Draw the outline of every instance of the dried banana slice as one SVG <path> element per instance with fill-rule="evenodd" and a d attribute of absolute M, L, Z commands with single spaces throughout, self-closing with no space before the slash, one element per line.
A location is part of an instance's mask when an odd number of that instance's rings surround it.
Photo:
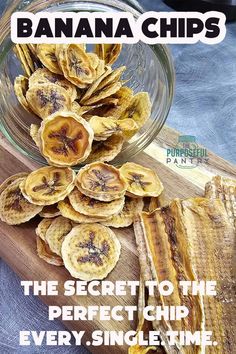
<path fill-rule="evenodd" d="M 52 265 L 59 266 L 63 266 L 63 261 L 61 257 L 55 254 L 50 250 L 49 245 L 45 242 L 39 237 L 37 235 L 36 239 L 37 249 L 37 253 L 39 257 L 48 263 Z"/>
<path fill-rule="evenodd" d="M 149 197 L 154 196 L 156 197 L 160 195 L 164 189 L 162 183 L 156 173 L 152 170 L 131 162 L 126 162 L 120 169 L 121 174 L 126 181 L 128 186 L 127 189 L 127 195 L 134 197 Z"/>
<path fill-rule="evenodd" d="M 114 233 L 108 228 L 99 224 L 84 224 L 74 227 L 64 240 L 62 246 L 62 256 L 65 266 L 72 276 L 79 279 L 89 281 L 96 279 L 104 279 L 114 268 L 119 260 L 121 247 L 118 239 Z"/>
<path fill-rule="evenodd" d="M 71 106 L 71 99 L 68 95 L 65 89 L 55 84 L 50 83 L 41 84 L 35 85 L 30 88 L 29 89 L 26 94 L 26 98 L 30 108 L 37 115 L 43 119 L 57 112 L 62 111 L 68 111 Z"/>
<path fill-rule="evenodd" d="M 96 70 L 99 64 L 100 59 L 99 58 L 95 53 L 87 53 L 87 55 L 89 59 L 91 67 Z"/>
<path fill-rule="evenodd" d="M 122 48 L 122 44 L 97 44 L 95 47 L 95 51 L 99 58 L 105 60 L 105 63 L 111 65 L 117 60 L 121 52 Z"/>
<path fill-rule="evenodd" d="M 72 102 L 71 111 L 80 116 L 82 115 L 81 112 L 81 107 L 77 101 L 73 101 L 75 102 Z"/>
<path fill-rule="evenodd" d="M 29 68 L 32 73 L 36 70 L 35 69 L 34 63 L 32 59 L 30 50 L 29 49 L 27 44 L 22 44 L 20 45 L 25 57 L 27 64 Z"/>
<path fill-rule="evenodd" d="M 38 148 L 39 146 L 40 148 L 40 139 L 39 132 L 40 126 L 36 124 L 31 124 L 30 129 L 30 135 L 33 140 Z"/>
<path fill-rule="evenodd" d="M 79 114 L 80 115 L 84 117 L 85 115 L 86 114 L 86 116 L 91 115 L 91 117 L 98 114 L 96 114 L 97 109 L 99 113 L 100 110 L 103 110 L 106 106 L 110 107 L 118 104 L 118 100 L 114 98 L 110 97 L 108 97 L 91 106 L 88 106 L 84 105 L 80 107 Z M 99 116 L 101 116 L 100 113 Z M 85 113 L 89 113 L 87 114 Z M 96 113 L 93 113 L 94 112 Z"/>
<path fill-rule="evenodd" d="M 102 80 L 102 82 L 98 85 L 97 90 L 100 90 L 106 87 L 115 82 L 119 81 L 122 74 L 126 69 L 126 66 L 122 66 L 112 71 L 106 78 Z"/>
<path fill-rule="evenodd" d="M 100 141 L 102 140 L 106 140 L 106 139 L 114 134 L 120 134 L 127 140 L 133 136 L 138 130 L 138 126 L 134 120 L 130 119 L 118 120 L 112 118 L 114 117 L 105 117 L 93 116 L 89 121 L 89 123 L 93 130 L 94 134 L 94 140 Z"/>
<path fill-rule="evenodd" d="M 118 104 L 113 107 L 109 107 L 104 111 L 102 115 L 108 117 L 108 116 L 112 116 L 114 118 L 119 119 L 128 106 L 129 106 L 133 96 L 133 90 L 128 87 L 122 87 L 120 90 L 115 93 L 112 97 L 115 97 L 113 98 L 118 99 Z"/>
<path fill-rule="evenodd" d="M 45 243 L 46 241 L 46 233 L 53 220 L 54 219 L 49 218 L 45 218 L 43 219 L 42 219 L 35 230 L 36 235 L 40 237 Z"/>
<path fill-rule="evenodd" d="M 32 73 L 30 68 L 28 64 L 23 51 L 21 45 L 17 44 L 16 45 L 14 48 L 14 51 L 21 63 L 23 69 L 27 77 L 29 77 Z"/>
<path fill-rule="evenodd" d="M 86 161 L 86 163 L 90 163 L 98 161 L 105 162 L 109 162 L 113 160 L 121 151 L 123 146 L 124 140 L 124 138 L 120 135 L 113 135 L 105 141 L 93 142 L 92 149 L 91 153 L 90 154 Z"/>
<path fill-rule="evenodd" d="M 28 78 L 24 77 L 26 76 L 19 75 L 19 76 L 15 78 L 14 85 L 14 90 L 17 98 L 22 107 L 29 112 L 31 112 L 29 105 L 26 99 L 26 93 L 28 89 Z"/>
<path fill-rule="evenodd" d="M 147 121 L 151 114 L 151 104 L 149 94 L 146 92 L 141 92 L 137 94 L 131 99 L 131 100 L 129 105 L 121 115 L 119 119 L 132 118 L 138 125 L 140 129 L 145 123 Z"/>
<path fill-rule="evenodd" d="M 38 214 L 42 210 L 42 206 L 31 204 L 22 194 L 19 186 L 26 178 L 18 178 L 13 182 L 5 188 L 5 190 L 1 193 L 0 208 L 0 219 L 10 225 L 17 225 L 28 221 Z"/>
<path fill-rule="evenodd" d="M 102 89 L 96 90 L 90 98 L 85 101 L 84 102 L 85 105 L 93 105 L 106 98 L 111 96 L 117 92 L 118 91 L 119 91 L 122 86 L 123 85 L 119 82 L 114 82 Z"/>
<path fill-rule="evenodd" d="M 95 217 L 90 216 L 82 214 L 76 211 L 72 206 L 68 198 L 63 199 L 65 200 L 59 202 L 58 205 L 58 207 L 61 213 L 61 215 L 75 222 L 76 223 L 82 224 L 85 223 L 94 223 L 98 222 L 105 221 L 105 218 Z M 110 217 L 107 218 L 107 219 L 108 220 Z"/>
<path fill-rule="evenodd" d="M 45 67 L 52 72 L 58 74 L 62 74 L 62 72 L 58 64 L 57 58 L 56 55 L 56 45 L 54 44 L 37 44 L 37 49 L 36 47 L 37 55 L 37 56 Z"/>
<path fill-rule="evenodd" d="M 50 205 L 44 206 L 42 210 L 39 214 L 40 217 L 47 218 L 54 218 L 61 215 L 60 211 L 57 206 L 57 204 L 52 204 L 54 205 Z"/>
<path fill-rule="evenodd" d="M 123 197 L 126 191 L 127 185 L 126 181 L 122 176 L 119 170 L 112 166 L 101 162 L 94 162 L 82 168 L 77 175 L 76 184 L 79 190 L 84 194 L 92 198 L 102 201 L 111 201 Z"/>
<path fill-rule="evenodd" d="M 142 211 L 143 209 L 144 203 L 142 198 L 131 198 L 126 196 L 125 198 L 125 202 L 124 206 L 122 210 L 119 214 L 115 215 L 110 219 L 106 221 L 102 222 L 103 225 L 116 228 L 122 228 L 127 227 L 133 224 L 136 215 Z"/>
<path fill-rule="evenodd" d="M 165 196 L 164 198 L 164 194 L 163 192 L 157 197 L 151 197 L 150 200 L 149 204 L 148 211 L 151 212 L 157 209 L 157 208 L 164 207 L 166 205 Z"/>
<path fill-rule="evenodd" d="M 104 218 L 108 219 L 107 218 L 117 214 L 120 213 L 123 208 L 125 199 L 126 198 L 122 197 L 119 199 L 114 200 L 110 202 L 105 202 L 94 199 L 87 196 L 81 193 L 78 189 L 79 188 L 75 188 L 69 195 L 68 197 L 71 204 L 74 209 L 80 213 L 93 217 Z"/>
<path fill-rule="evenodd" d="M 100 59 L 99 58 L 99 63 L 96 69 L 96 79 L 98 78 L 104 73 L 105 69 L 105 61 Z"/>
<path fill-rule="evenodd" d="M 90 125 L 81 117 L 72 112 L 59 112 L 43 120 L 39 131 L 41 146 L 41 153 L 47 160 L 51 164 L 59 166 L 72 166 L 84 161 L 90 155 L 94 135 Z"/>
<path fill-rule="evenodd" d="M 75 175 L 74 171 L 70 168 L 62 168 L 56 167 L 48 166 L 39 169 L 29 174 L 25 180 L 21 182 L 20 188 L 24 196 L 28 200 L 32 203 L 44 206 L 54 204 L 63 199 L 73 190 L 74 186 L 75 179 Z"/>
<path fill-rule="evenodd" d="M 29 87 L 36 85 L 48 83 L 52 83 L 57 85 L 65 89 L 68 95 L 71 99 L 71 101 L 74 101 L 77 97 L 77 90 L 75 86 L 61 75 L 50 72 L 47 68 L 38 68 L 29 79 Z"/>
<path fill-rule="evenodd" d="M 60 216 L 55 219 L 54 219 L 49 227 L 46 232 L 45 238 L 51 250 L 51 251 L 60 256 L 61 256 L 61 249 L 62 243 L 64 240 L 66 236 L 71 230 L 73 226 L 73 224 L 71 220 L 63 217 L 64 216 Z"/>
<path fill-rule="evenodd" d="M 4 180 L 0 186 L 0 196 L 2 192 L 11 184 L 15 181 L 21 178 L 23 178 L 27 177 L 29 173 L 25 172 L 21 172 L 23 173 L 18 173 L 13 175 L 9 177 L 5 180 Z"/>

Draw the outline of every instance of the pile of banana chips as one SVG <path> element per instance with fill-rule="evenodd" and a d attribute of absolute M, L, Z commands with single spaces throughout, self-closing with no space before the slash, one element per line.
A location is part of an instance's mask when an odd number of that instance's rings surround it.
<path fill-rule="evenodd" d="M 15 52 L 21 63 L 26 75 L 15 77 L 14 90 L 19 102 L 28 112 L 37 116 L 41 119 L 38 124 L 32 124 L 29 128 L 29 132 L 40 152 L 50 165 L 57 166 L 72 166 L 99 161 L 107 162 L 111 161 L 120 153 L 125 142 L 131 139 L 144 125 L 151 115 L 151 104 L 148 92 L 134 93 L 132 89 L 124 85 L 128 80 L 122 80 L 121 76 L 126 70 L 126 66 L 121 66 L 114 69 L 112 65 L 117 60 L 122 49 L 122 44 L 98 44 L 94 46 L 94 52 L 87 52 L 85 44 L 68 44 L 64 45 L 42 44 L 35 45 L 19 44 L 15 46 Z"/>

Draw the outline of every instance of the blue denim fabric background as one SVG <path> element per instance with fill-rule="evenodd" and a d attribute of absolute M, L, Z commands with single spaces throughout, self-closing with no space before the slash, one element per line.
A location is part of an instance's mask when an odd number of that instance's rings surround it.
<path fill-rule="evenodd" d="M 218 45 L 210 46 L 199 43 L 194 45 L 172 45 L 171 48 L 174 59 L 176 71 L 176 91 L 174 103 L 167 121 L 168 125 L 186 134 L 197 136 L 197 141 L 224 158 L 236 162 L 236 142 L 235 138 L 236 128 L 236 23 L 227 25 L 227 34 L 225 40 Z M 26 353 L 30 354 L 43 353 L 47 354 L 52 353 L 62 354 L 67 353 L 89 353 L 86 349 L 73 346 L 64 348 L 56 347 L 18 347 L 18 335 L 20 330 L 60 330 L 64 329 L 63 325 L 56 321 L 50 323 L 47 319 L 47 308 L 34 296 L 25 297 L 20 286 L 20 280 L 4 262 L 0 260 L 0 280 L 1 284 L 0 297 L 0 354 Z M 148 10 L 165 11 L 170 9 L 159 0 L 140 0 L 141 4 Z M 6 0 L 0 0 L 0 13 L 5 8 Z"/>

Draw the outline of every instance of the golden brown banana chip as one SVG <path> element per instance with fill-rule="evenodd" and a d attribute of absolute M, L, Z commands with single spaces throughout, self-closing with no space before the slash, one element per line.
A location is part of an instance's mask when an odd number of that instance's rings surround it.
<path fill-rule="evenodd" d="M 126 69 L 126 66 L 122 66 L 112 71 L 107 77 L 103 79 L 101 83 L 98 85 L 97 90 L 100 90 L 106 87 L 115 82 L 120 81 L 120 78 L 122 74 Z"/>
<path fill-rule="evenodd" d="M 57 112 L 62 111 L 68 111 L 71 106 L 71 99 L 64 88 L 63 88 L 58 85 L 50 83 L 43 83 L 45 84 L 40 84 L 32 86 L 26 93 L 26 98 L 30 108 L 37 115 L 43 119 Z"/>
<path fill-rule="evenodd" d="M 98 78 L 104 73 L 105 69 L 105 61 L 100 59 L 99 59 L 99 61 L 98 65 L 96 69 L 96 79 Z"/>
<path fill-rule="evenodd" d="M 14 90 L 17 98 L 22 107 L 29 112 L 31 112 L 31 110 L 28 103 L 26 99 L 26 93 L 28 89 L 28 78 L 24 77 L 26 76 L 19 75 L 19 76 L 15 78 L 14 85 Z"/>
<path fill-rule="evenodd" d="M 127 140 L 135 134 L 138 130 L 138 126 L 134 120 L 130 119 L 118 120 L 112 118 L 114 117 L 105 117 L 93 116 L 89 121 L 89 123 L 93 130 L 94 134 L 94 140 L 100 141 L 102 140 L 106 140 L 106 139 L 114 134 L 119 134 L 121 135 Z"/>
<path fill-rule="evenodd" d="M 35 230 L 36 235 L 40 237 L 42 240 L 46 242 L 46 233 L 53 220 L 54 219 L 48 218 L 43 218 L 40 222 Z"/>
<path fill-rule="evenodd" d="M 111 96 L 117 92 L 122 86 L 123 85 L 119 82 L 114 82 L 102 89 L 95 91 L 91 97 L 85 101 L 84 102 L 85 105 L 93 105 L 106 98 Z"/>
<path fill-rule="evenodd" d="M 76 223 L 82 224 L 85 223 L 92 223 L 101 222 L 109 219 L 110 217 L 106 218 L 108 219 L 98 217 L 94 217 L 82 214 L 76 211 L 72 206 L 68 198 L 63 199 L 65 200 L 59 202 L 58 205 L 58 207 L 61 213 L 61 215 L 75 222 Z"/>
<path fill-rule="evenodd" d="M 39 169 L 29 174 L 25 180 L 21 183 L 20 188 L 24 196 L 28 200 L 32 203 L 45 206 L 54 204 L 63 199 L 73 190 L 74 186 L 75 179 L 75 175 L 74 171 L 70 168 L 63 168 L 48 166 Z"/>
<path fill-rule="evenodd" d="M 121 151 L 123 146 L 124 140 L 124 138 L 120 135 L 113 135 L 110 137 L 105 141 L 94 141 L 92 145 L 92 150 L 89 156 L 86 161 L 86 163 L 90 163 L 98 161 L 105 162 L 109 162 L 113 160 Z"/>
<path fill-rule="evenodd" d="M 40 148 L 40 143 L 39 130 L 40 126 L 36 124 L 31 124 L 30 127 L 30 135 L 33 140 L 38 148 L 39 146 Z"/>
<path fill-rule="evenodd" d="M 44 206 L 42 210 L 39 214 L 40 217 L 45 218 L 54 218 L 61 215 L 60 211 L 57 206 L 57 204 L 52 204 L 54 205 L 50 205 Z"/>
<path fill-rule="evenodd" d="M 119 259 L 121 246 L 119 241 L 115 234 L 108 228 L 99 224 L 82 224 L 74 227 L 64 240 L 62 244 L 62 256 L 64 264 L 67 269 L 73 277 L 88 281 L 96 279 L 104 279 L 115 267 Z"/>
<path fill-rule="evenodd" d="M 123 113 L 129 105 L 133 96 L 133 90 L 128 87 L 122 87 L 120 90 L 115 93 L 112 97 L 116 99 L 118 99 L 118 104 L 112 107 L 107 107 L 107 108 L 103 113 L 102 115 L 108 117 L 108 116 L 112 116 L 114 118 L 119 119 Z"/>
<path fill-rule="evenodd" d="M 129 105 L 121 115 L 119 119 L 132 118 L 138 125 L 140 129 L 145 123 L 147 121 L 151 114 L 151 104 L 149 94 L 146 92 L 141 92 L 137 94 L 131 99 L 131 100 Z"/>
<path fill-rule="evenodd" d="M 91 151 L 92 143 L 94 134 L 92 129 L 89 124 L 81 117 L 72 112 L 59 112 L 43 120 L 39 131 L 41 146 L 41 153 L 47 160 L 51 164 L 59 166 L 72 166 L 84 161 L 89 155 Z"/>
<path fill-rule="evenodd" d="M 72 111 L 73 112 L 78 115 L 81 116 L 81 107 L 77 101 L 75 101 L 73 102 L 72 103 L 71 109 Z"/>
<path fill-rule="evenodd" d="M 105 108 L 103 107 L 109 107 L 114 106 L 118 103 L 118 99 L 112 97 L 108 97 L 104 99 L 91 106 L 82 105 L 78 111 L 80 116 L 86 116 L 90 115 L 91 117 L 98 114 L 96 114 L 97 109 L 99 113 L 101 111 Z M 101 116 L 100 113 L 99 116 Z M 93 113 L 94 112 L 96 113 Z M 87 113 L 89 114 L 86 114 Z"/>
<path fill-rule="evenodd" d="M 24 178 L 18 178 L 4 189 L 5 190 L 1 193 L 0 208 L 0 219 L 10 225 L 17 225 L 28 221 L 38 214 L 42 210 L 42 206 L 32 204 L 25 198 L 21 192 L 19 185 L 26 179 Z"/>
<path fill-rule="evenodd" d="M 127 195 L 134 197 L 150 197 L 154 196 L 156 197 L 160 195 L 163 191 L 163 187 L 162 183 L 157 175 L 153 170 L 131 162 L 127 162 L 120 168 L 120 172 L 123 177 L 126 181 L 128 186 L 127 189 Z"/>
<path fill-rule="evenodd" d="M 29 173 L 27 172 L 20 172 L 22 173 L 18 173 L 11 176 L 6 179 L 1 183 L 0 188 L 0 196 L 2 192 L 12 183 L 17 180 L 21 178 L 23 178 L 27 177 Z"/>
<path fill-rule="evenodd" d="M 116 61 L 120 54 L 122 49 L 122 44 L 97 44 L 95 48 L 95 51 L 99 57 L 101 59 L 105 60 L 105 63 L 111 65 Z"/>
<path fill-rule="evenodd" d="M 63 266 L 63 262 L 62 258 L 51 251 L 49 245 L 45 242 L 39 237 L 37 235 L 36 239 L 37 249 L 37 253 L 39 257 L 48 263 L 52 265 L 59 266 Z"/>
<path fill-rule="evenodd" d="M 57 58 L 56 55 L 56 45 L 54 44 L 37 44 L 37 49 L 36 47 L 37 55 L 38 57 L 44 66 L 49 70 L 54 73 L 58 74 L 62 74 L 62 72 L 58 64 Z"/>
<path fill-rule="evenodd" d="M 135 216 L 143 210 L 144 203 L 142 198 L 133 198 L 126 196 L 125 198 L 125 202 L 124 206 L 122 210 L 119 214 L 115 215 L 110 219 L 106 221 L 102 222 L 103 225 L 116 228 L 121 228 L 130 226 L 134 222 Z"/>
<path fill-rule="evenodd" d="M 47 68 L 38 68 L 29 79 L 29 87 L 40 84 L 51 83 L 55 84 L 65 89 L 68 95 L 71 99 L 71 101 L 74 101 L 77 97 L 77 90 L 75 86 L 61 75 L 50 72 Z"/>
<path fill-rule="evenodd" d="M 91 67 L 96 70 L 99 64 L 100 59 L 99 58 L 95 53 L 87 53 L 87 55 L 89 59 Z"/>
<path fill-rule="evenodd" d="M 113 166 L 106 164 L 102 162 L 94 162 L 83 167 L 79 172 L 76 179 L 76 184 L 79 190 L 84 194 L 92 198 L 102 201 L 111 201 L 123 197 L 126 192 L 127 186 L 126 180 L 122 176 L 119 170 Z"/>
<path fill-rule="evenodd" d="M 34 63 L 32 59 L 30 50 L 29 49 L 27 44 L 20 44 L 22 50 L 24 54 L 24 56 L 26 60 L 27 64 L 30 69 L 32 73 L 36 70 L 35 69 Z"/>
<path fill-rule="evenodd" d="M 27 62 L 27 61 L 25 57 L 24 53 L 20 44 L 16 44 L 14 48 L 14 51 L 18 58 L 21 63 L 21 65 L 27 77 L 29 77 L 32 73 L 28 63 Z"/>
<path fill-rule="evenodd" d="M 107 218 L 117 214 L 123 209 L 125 199 L 126 198 L 122 197 L 119 199 L 114 200 L 110 202 L 105 202 L 94 199 L 87 196 L 81 193 L 78 189 L 79 188 L 74 188 L 74 190 L 70 193 L 68 197 L 71 204 L 74 209 L 80 213 L 90 216 L 94 217 L 103 218 Z"/>
<path fill-rule="evenodd" d="M 54 219 L 49 227 L 46 232 L 45 238 L 51 250 L 51 251 L 60 256 L 61 256 L 61 249 L 62 243 L 65 238 L 65 237 L 71 230 L 73 226 L 73 224 L 71 220 L 62 216 L 60 216 L 55 219 Z"/>

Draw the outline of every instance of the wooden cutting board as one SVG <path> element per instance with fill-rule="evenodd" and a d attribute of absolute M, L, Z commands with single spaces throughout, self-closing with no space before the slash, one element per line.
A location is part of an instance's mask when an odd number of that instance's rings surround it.
<path fill-rule="evenodd" d="M 198 195 L 203 195 L 205 183 L 210 180 L 212 176 L 218 174 L 234 178 L 236 177 L 236 167 L 212 153 L 208 152 L 209 159 L 208 164 L 201 164 L 197 167 L 192 169 L 181 169 L 172 164 L 166 164 L 166 148 L 176 146 L 179 134 L 166 126 L 161 132 L 158 137 L 145 151 L 134 158 L 134 161 L 154 169 L 162 180 L 165 188 L 165 195 L 167 201 L 173 198 L 186 198 Z M 0 222 L 1 234 L 1 240 L 0 255 L 14 270 L 23 280 L 57 280 L 61 285 L 71 277 L 65 269 L 53 266 L 46 263 L 36 256 L 35 234 L 34 230 L 39 220 L 37 218 L 32 221 L 17 227 L 9 226 L 4 223 Z M 116 267 L 107 279 L 111 281 L 122 280 L 139 280 L 139 266 L 134 236 L 132 228 L 114 230 L 121 241 L 122 247 L 121 257 Z M 39 167 L 25 156 L 22 155 L 12 147 L 4 137 L 0 138 L 0 161 L 1 165 L 0 182 L 12 174 L 33 169 Z M 92 305 L 137 305 L 137 298 L 132 296 L 118 297 L 94 297 L 90 296 L 82 297 L 75 296 L 71 297 L 65 297 L 63 295 L 54 297 L 42 297 L 42 301 L 49 305 L 81 305 L 85 306 Z M 120 322 L 112 320 L 108 322 L 98 321 L 63 322 L 69 329 L 78 331 L 82 330 L 86 331 L 84 338 L 83 344 L 86 345 L 86 341 L 90 339 L 91 331 L 99 329 L 104 331 L 117 330 L 127 331 L 131 329 L 135 329 L 136 323 L 131 323 L 127 320 Z M 120 353 L 127 353 L 127 347 L 105 347 L 99 348 L 103 354 Z M 93 353 L 97 353 L 98 348 L 87 348 Z"/>

